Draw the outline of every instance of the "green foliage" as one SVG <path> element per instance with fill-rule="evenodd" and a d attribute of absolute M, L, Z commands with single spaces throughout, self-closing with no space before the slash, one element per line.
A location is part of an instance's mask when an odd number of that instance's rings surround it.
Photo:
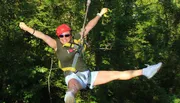
<path fill-rule="evenodd" d="M 143 77 L 139 77 L 128 81 L 116 81 L 98 87 L 93 90 L 82 92 L 77 95 L 77 102 L 82 103 L 86 102 L 91 103 L 170 103 L 179 103 L 180 87 L 180 35 L 180 3 L 176 0 L 95 0 L 91 2 L 88 14 L 87 22 L 94 17 L 99 12 L 102 7 L 108 7 L 109 11 L 99 22 L 96 26 L 90 33 L 88 39 L 89 47 L 85 53 L 87 65 L 93 70 L 122 70 L 143 68 L 145 63 L 153 64 L 162 61 L 164 65 L 160 73 L 151 80 L 148 80 Z M 42 41 L 21 30 L 18 26 L 20 21 L 24 21 L 30 26 L 54 38 L 55 38 L 55 30 L 58 25 L 62 23 L 67 23 L 73 28 L 73 33 L 77 33 L 82 26 L 86 7 L 86 0 L 10 0 L 1 0 L 0 3 L 0 54 L 0 102 L 5 103 L 39 103 L 50 102 L 47 83 L 51 64 L 52 62 L 53 64 L 50 80 L 51 99 L 53 103 L 63 103 L 64 94 L 67 87 L 64 82 L 63 73 L 58 69 L 56 58 L 55 58 L 53 49 L 49 47 Z"/>

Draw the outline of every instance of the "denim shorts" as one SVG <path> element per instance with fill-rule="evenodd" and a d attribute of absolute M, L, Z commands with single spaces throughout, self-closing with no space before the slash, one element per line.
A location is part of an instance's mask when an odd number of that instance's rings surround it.
<path fill-rule="evenodd" d="M 66 76 L 65 79 L 66 85 L 68 85 L 68 82 L 72 79 L 76 79 L 82 86 L 84 90 L 87 86 L 88 82 L 88 73 L 90 72 L 91 74 L 90 84 L 89 88 L 92 89 L 94 88 L 94 85 L 93 85 L 96 79 L 98 72 L 99 71 L 91 71 L 93 72 L 88 71 L 83 71 L 85 72 L 79 72 L 85 76 L 85 78 L 81 77 L 76 75 L 76 73 L 71 73 L 71 74 Z"/>

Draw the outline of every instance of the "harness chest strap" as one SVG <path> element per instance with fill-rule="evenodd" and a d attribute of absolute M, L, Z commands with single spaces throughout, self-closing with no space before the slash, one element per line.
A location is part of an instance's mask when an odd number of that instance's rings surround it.
<path fill-rule="evenodd" d="M 74 39 L 74 43 L 66 43 L 62 46 L 65 47 L 69 47 L 74 49 L 79 52 L 81 51 L 83 53 L 85 51 L 86 47 L 85 43 L 84 45 L 80 45 L 81 42 L 79 38 L 79 40 Z"/>
<path fill-rule="evenodd" d="M 76 64 L 80 55 L 79 51 L 80 52 L 84 52 L 86 47 L 86 45 L 82 45 L 84 46 L 82 47 L 79 45 L 81 41 L 80 42 L 80 38 L 79 40 L 74 39 L 74 43 L 67 43 L 62 46 L 65 47 L 69 47 L 75 49 L 76 51 L 75 55 L 73 60 L 72 67 L 66 67 L 62 68 L 60 60 L 59 60 L 58 64 L 61 69 L 65 72 L 66 71 L 77 72 L 76 67 L 75 69 L 76 65 Z"/>

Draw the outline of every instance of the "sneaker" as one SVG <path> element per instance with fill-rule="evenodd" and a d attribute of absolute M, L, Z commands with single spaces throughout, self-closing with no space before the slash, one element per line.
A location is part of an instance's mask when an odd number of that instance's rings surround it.
<path fill-rule="evenodd" d="M 162 65 L 162 62 L 159 63 L 154 65 L 151 65 L 145 68 L 143 68 L 143 75 L 147 77 L 149 80 L 151 78 L 158 72 Z"/>
<path fill-rule="evenodd" d="M 68 93 L 67 91 L 64 99 L 65 103 L 75 103 L 75 98 L 73 94 L 71 94 L 73 93 L 69 91 Z"/>

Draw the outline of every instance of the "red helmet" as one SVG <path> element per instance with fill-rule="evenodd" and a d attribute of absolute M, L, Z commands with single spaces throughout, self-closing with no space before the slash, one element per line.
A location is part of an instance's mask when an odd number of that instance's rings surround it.
<path fill-rule="evenodd" d="M 58 36 L 65 32 L 70 31 L 72 29 L 66 24 L 63 24 L 59 25 L 56 29 L 56 35 Z"/>

